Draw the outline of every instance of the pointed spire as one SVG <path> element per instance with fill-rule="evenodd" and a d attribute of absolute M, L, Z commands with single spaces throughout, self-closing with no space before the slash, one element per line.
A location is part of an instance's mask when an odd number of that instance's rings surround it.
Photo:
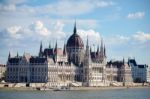
<path fill-rule="evenodd" d="M 76 24 L 76 20 L 75 20 L 73 33 L 76 34 L 77 33 Z"/>
<path fill-rule="evenodd" d="M 11 55 L 9 50 L 8 60 L 10 57 L 11 59 Z"/>
<path fill-rule="evenodd" d="M 104 57 L 106 57 L 106 49 L 104 44 Z"/>
<path fill-rule="evenodd" d="M 64 42 L 63 54 L 64 55 L 68 54 L 67 53 L 66 48 L 66 44 Z"/>
<path fill-rule="evenodd" d="M 87 42 L 86 47 L 85 58 L 87 63 L 89 63 L 90 60 L 91 62 L 91 47 L 89 50 L 89 46 L 88 37 L 87 35 Z M 88 60 L 87 61 L 87 59 L 88 59 Z"/>
<path fill-rule="evenodd" d="M 57 41 L 56 39 L 55 50 L 56 55 L 57 53 Z"/>
<path fill-rule="evenodd" d="M 86 50 L 87 54 L 90 54 L 89 44 L 88 40 L 88 36 L 87 35 L 87 39 Z"/>
<path fill-rule="evenodd" d="M 123 66 L 125 62 L 124 57 L 123 56 Z"/>
<path fill-rule="evenodd" d="M 86 46 L 89 47 L 88 35 L 87 37 L 87 41 Z"/>
<path fill-rule="evenodd" d="M 101 38 L 101 42 L 100 53 L 102 57 L 104 54 L 103 50 L 104 52 L 103 45 L 103 38 Z"/>
<path fill-rule="evenodd" d="M 40 51 L 41 53 L 42 51 L 42 42 L 41 40 Z"/>
<path fill-rule="evenodd" d="M 90 54 L 92 52 L 91 45 L 90 47 Z"/>
<path fill-rule="evenodd" d="M 51 49 L 51 43 L 49 41 L 49 49 Z"/>
<path fill-rule="evenodd" d="M 101 52 L 103 49 L 103 38 L 101 38 Z"/>
<path fill-rule="evenodd" d="M 41 42 L 39 54 L 39 55 L 41 58 L 43 53 L 42 48 L 42 40 Z"/>
<path fill-rule="evenodd" d="M 97 47 L 97 54 L 99 54 L 99 44 Z"/>
<path fill-rule="evenodd" d="M 57 62 L 57 48 L 58 50 L 57 45 L 57 41 L 56 39 L 55 49 L 54 50 L 55 58 L 55 62 Z"/>
<path fill-rule="evenodd" d="M 19 57 L 18 50 L 17 52 L 17 57 Z"/>

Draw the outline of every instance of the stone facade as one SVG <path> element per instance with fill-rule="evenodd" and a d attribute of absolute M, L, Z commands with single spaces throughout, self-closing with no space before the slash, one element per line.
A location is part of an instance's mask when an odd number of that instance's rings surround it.
<path fill-rule="evenodd" d="M 6 66 L 7 65 L 1 64 L 0 64 L 0 80 L 3 80 L 1 79 L 5 76 Z"/>
<path fill-rule="evenodd" d="M 16 83 L 20 82 L 25 83 L 45 83 L 49 86 L 51 87 L 64 86 L 106 86 L 110 84 L 112 82 L 130 82 L 133 80 L 130 78 L 131 74 L 131 69 L 128 64 L 124 63 L 123 61 L 118 63 L 112 62 L 106 62 L 106 51 L 105 46 L 103 43 L 103 39 L 101 39 L 101 45 L 97 47 L 97 51 L 92 52 L 90 45 L 89 47 L 88 37 L 87 40 L 86 46 L 84 49 L 84 45 L 82 40 L 78 34 L 77 35 L 76 22 L 75 24 L 73 32 L 73 33 L 69 38 L 67 42 L 64 46 L 63 50 L 57 46 L 57 41 L 54 48 L 51 47 L 51 45 L 43 50 L 42 41 L 41 43 L 39 52 L 38 56 L 32 56 L 28 54 L 24 54 L 23 56 L 19 56 L 17 53 L 17 56 L 13 57 L 9 54 L 7 64 L 7 66 L 6 71 L 7 69 L 6 81 Z"/>

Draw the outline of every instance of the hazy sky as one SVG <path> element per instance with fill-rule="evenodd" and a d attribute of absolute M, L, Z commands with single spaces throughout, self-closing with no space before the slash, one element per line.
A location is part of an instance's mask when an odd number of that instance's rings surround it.
<path fill-rule="evenodd" d="M 128 57 L 135 57 L 138 63 L 146 64 L 150 64 L 150 9 L 150 0 L 0 0 L 0 63 L 6 63 L 9 51 L 11 52 L 12 56 L 15 56 L 18 50 L 20 56 L 25 52 L 31 53 L 33 55 L 38 55 L 40 43 L 42 41 L 44 47 L 48 47 L 49 43 L 53 46 L 57 39 L 58 42 L 58 46 L 62 47 L 65 41 L 66 44 L 68 38 L 73 32 L 73 27 L 76 19 L 77 25 L 77 29 L 78 33 L 85 43 L 85 41 L 88 34 L 91 47 L 93 51 L 97 49 L 96 48 L 100 43 L 102 37 L 106 46 L 107 56 L 108 60 L 113 59 L 122 60 L 123 56 L 127 60 Z"/>

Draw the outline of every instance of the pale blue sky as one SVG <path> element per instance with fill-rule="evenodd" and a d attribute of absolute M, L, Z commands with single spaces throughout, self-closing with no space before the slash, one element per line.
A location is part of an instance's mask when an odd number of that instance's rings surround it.
<path fill-rule="evenodd" d="M 1 37 L 0 42 L 0 63 L 6 63 L 9 50 L 13 56 L 17 54 L 17 50 L 21 56 L 25 52 L 31 53 L 33 55 L 37 55 L 39 50 L 40 42 L 42 39 L 44 47 L 48 47 L 49 41 L 53 46 L 57 38 L 59 44 L 57 45 L 61 48 L 63 44 L 73 32 L 73 26 L 76 18 L 78 32 L 85 42 L 87 35 L 89 36 L 90 45 L 96 45 L 100 44 L 100 38 L 103 37 L 106 46 L 108 62 L 110 59 L 114 59 L 121 60 L 124 56 L 127 61 L 127 57 L 135 57 L 138 63 L 146 64 L 150 64 L 149 59 L 150 61 L 150 19 L 149 21 L 150 15 L 150 10 L 149 3 L 150 5 L 150 0 L 0 0 L 0 33 Z"/>

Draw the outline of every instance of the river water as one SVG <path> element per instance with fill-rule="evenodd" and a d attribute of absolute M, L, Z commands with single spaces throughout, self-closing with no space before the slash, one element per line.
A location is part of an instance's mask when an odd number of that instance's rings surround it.
<path fill-rule="evenodd" d="M 109 89 L 105 90 L 83 91 L 20 91 L 4 90 L 0 90 L 0 99 L 150 99 L 150 88 L 133 88 L 129 89 L 131 88 L 127 89 L 113 89 L 107 90 Z"/>

